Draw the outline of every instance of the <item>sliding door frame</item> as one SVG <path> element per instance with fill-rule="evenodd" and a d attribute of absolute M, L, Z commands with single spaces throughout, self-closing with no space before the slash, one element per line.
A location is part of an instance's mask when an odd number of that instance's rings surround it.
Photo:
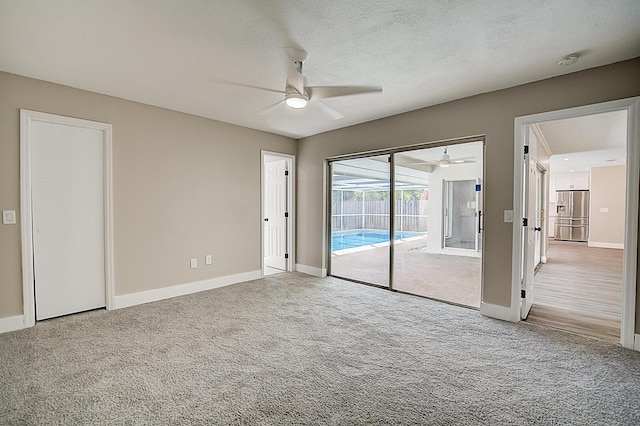
<path fill-rule="evenodd" d="M 333 163 L 339 161 L 366 158 L 385 155 L 389 155 L 390 173 L 389 173 L 390 221 L 389 268 L 389 282 L 387 287 L 354 279 L 337 276 L 336 277 L 350 281 L 403 293 L 393 288 L 395 232 L 396 221 L 395 212 L 395 154 L 423 149 L 428 149 L 474 142 L 482 142 L 483 147 L 482 164 L 482 173 L 484 182 L 486 135 L 476 135 L 468 137 L 444 140 L 361 152 L 328 157 L 325 161 L 326 178 L 325 229 L 324 253 L 328 276 L 332 276 L 332 243 L 332 205 Z M 484 246 L 485 238 L 482 238 L 481 292 L 481 301 L 484 291 Z M 441 301 L 450 304 L 457 304 L 451 302 Z M 481 195 L 484 197 L 484 187 Z"/>

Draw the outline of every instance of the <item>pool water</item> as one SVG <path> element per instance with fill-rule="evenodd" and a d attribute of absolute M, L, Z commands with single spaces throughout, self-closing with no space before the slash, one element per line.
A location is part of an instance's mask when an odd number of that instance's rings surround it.
<path fill-rule="evenodd" d="M 347 249 L 380 243 L 389 241 L 389 232 L 380 230 L 357 230 L 351 231 L 332 233 L 332 251 Z M 404 231 L 398 231 L 394 233 L 396 240 L 425 235 L 423 233 Z"/>

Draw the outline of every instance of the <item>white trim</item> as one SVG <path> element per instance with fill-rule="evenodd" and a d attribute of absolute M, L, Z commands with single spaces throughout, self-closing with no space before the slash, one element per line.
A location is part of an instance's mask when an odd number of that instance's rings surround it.
<path fill-rule="evenodd" d="M 640 186 L 640 150 L 640 97 L 625 99 L 525 116 L 515 118 L 514 135 L 514 216 L 513 233 L 511 306 L 512 316 L 519 312 L 520 275 L 521 271 L 520 257 L 522 240 L 520 226 L 523 217 L 521 209 L 523 197 L 522 185 L 523 129 L 528 125 L 546 121 L 564 119 L 623 110 L 627 111 L 627 161 L 625 227 L 623 287 L 621 333 L 620 342 L 623 347 L 633 348 L 635 332 L 638 231 L 638 209 Z"/>
<path fill-rule="evenodd" d="M 30 327 L 35 325 L 35 312 L 33 260 L 32 216 L 31 193 L 31 123 L 35 121 L 79 127 L 103 131 L 104 137 L 104 186 L 105 212 L 104 220 L 105 232 L 105 296 L 107 309 L 113 309 L 114 297 L 113 234 L 113 201 L 112 144 L 112 126 L 109 124 L 21 109 L 20 114 L 20 191 L 21 221 L 23 305 L 24 327 Z"/>
<path fill-rule="evenodd" d="M 640 334 L 635 334 L 634 337 L 634 341 L 633 350 L 638 351 L 640 351 Z"/>
<path fill-rule="evenodd" d="M 326 277 L 327 275 L 327 269 L 325 268 L 319 268 L 305 265 L 301 264 L 296 264 L 296 271 L 310 275 L 318 277 Z"/>
<path fill-rule="evenodd" d="M 549 261 L 548 260 L 547 256 L 541 256 L 541 263 L 545 264 Z"/>
<path fill-rule="evenodd" d="M 588 247 L 600 248 L 619 249 L 624 249 L 624 243 L 618 243 L 598 242 L 588 241 Z"/>
<path fill-rule="evenodd" d="M 114 301 L 114 309 L 119 309 L 132 306 L 171 298 L 209 290 L 252 280 L 259 279 L 262 277 L 262 271 L 258 270 L 248 272 L 225 276 L 167 287 L 155 289 L 123 295 L 115 296 Z"/>
<path fill-rule="evenodd" d="M 0 318 L 0 333 L 4 333 L 22 329 L 26 327 L 24 319 L 24 315 L 19 315 L 15 316 L 8 317 Z"/>
<path fill-rule="evenodd" d="M 536 122 L 530 126 L 531 127 L 536 136 L 538 141 L 542 147 L 545 152 L 549 157 L 553 155 L 551 150 L 546 139 L 539 126 Z M 537 167 L 541 167 L 540 163 Z M 545 171 L 547 170 L 543 168 Z M 537 158 L 536 161 L 537 163 Z"/>
<path fill-rule="evenodd" d="M 513 319 L 511 307 L 506 307 L 482 302 L 480 306 L 480 312 L 482 315 L 506 321 L 510 321 L 515 322 L 519 321 L 519 314 Z"/>
<path fill-rule="evenodd" d="M 261 150 L 260 164 L 261 174 L 261 181 L 260 188 L 261 192 L 260 205 L 260 242 L 261 268 L 264 277 L 265 268 L 264 261 L 264 210 L 265 188 L 265 156 L 272 156 L 281 158 L 287 160 L 287 169 L 289 173 L 290 183 L 287 196 L 288 200 L 287 210 L 289 214 L 287 224 L 287 243 L 289 256 L 286 265 L 286 271 L 295 271 L 296 237 L 296 210 L 296 159 L 295 155 L 276 152 L 265 150 Z"/>

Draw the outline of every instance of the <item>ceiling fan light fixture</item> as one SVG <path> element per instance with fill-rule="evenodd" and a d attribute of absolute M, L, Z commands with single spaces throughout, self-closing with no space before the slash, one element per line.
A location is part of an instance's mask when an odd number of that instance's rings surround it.
<path fill-rule="evenodd" d="M 444 151 L 444 152 L 439 162 L 439 165 L 442 167 L 449 167 L 449 166 L 451 163 L 450 155 L 448 154 L 447 149 L 446 147 Z"/>
<path fill-rule="evenodd" d="M 305 108 L 308 102 L 308 97 L 298 93 L 287 93 L 285 96 L 285 104 L 291 108 L 298 109 Z"/>

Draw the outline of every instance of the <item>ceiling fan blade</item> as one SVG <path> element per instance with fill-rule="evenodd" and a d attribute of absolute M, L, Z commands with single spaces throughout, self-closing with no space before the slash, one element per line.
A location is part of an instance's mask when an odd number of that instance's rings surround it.
<path fill-rule="evenodd" d="M 378 86 L 313 86 L 305 88 L 311 100 L 320 99 L 343 96 L 360 94 L 382 92 L 382 87 Z"/>
<path fill-rule="evenodd" d="M 335 120 L 344 118 L 344 115 L 343 115 L 339 112 L 330 106 L 319 100 L 316 103 L 320 109 L 321 108 L 331 119 Z"/>
<path fill-rule="evenodd" d="M 263 109 L 258 112 L 259 115 L 266 115 L 276 110 L 279 106 L 285 102 L 284 100 L 281 100 Z"/>
<path fill-rule="evenodd" d="M 282 94 L 285 94 L 285 91 L 279 90 L 253 85 L 242 83 L 231 81 L 219 79 L 211 79 L 211 81 L 215 83 L 235 86 L 240 87 L 265 91 Z"/>

